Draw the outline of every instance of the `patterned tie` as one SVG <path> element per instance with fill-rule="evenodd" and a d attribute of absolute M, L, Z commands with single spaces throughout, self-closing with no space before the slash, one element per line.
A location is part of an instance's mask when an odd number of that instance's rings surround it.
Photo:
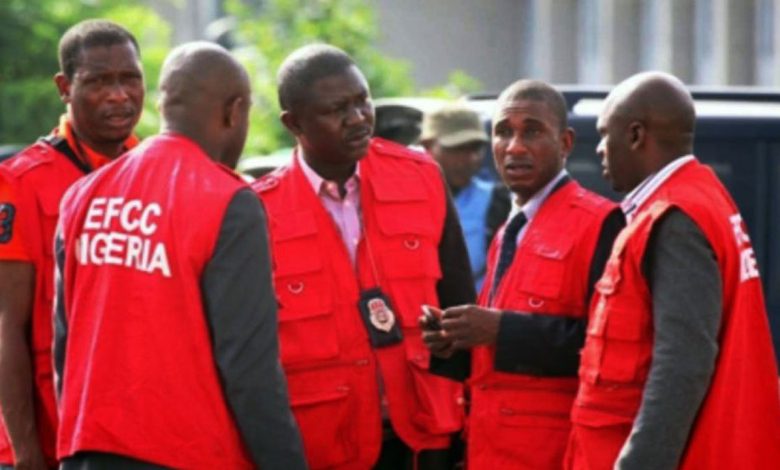
<path fill-rule="evenodd" d="M 511 264 L 516 250 L 517 238 L 520 231 L 525 224 L 527 219 L 524 213 L 520 211 L 509 221 L 505 228 L 502 238 L 499 255 L 491 291 L 490 298 L 492 298 L 503 276 L 508 268 Z"/>

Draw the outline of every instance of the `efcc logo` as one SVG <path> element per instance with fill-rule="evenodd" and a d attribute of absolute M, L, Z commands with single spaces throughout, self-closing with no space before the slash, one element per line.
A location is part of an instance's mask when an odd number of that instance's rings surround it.
<path fill-rule="evenodd" d="M 165 277 L 171 277 L 171 273 L 165 244 L 151 239 L 158 229 L 157 223 L 162 215 L 162 210 L 159 204 L 154 202 L 147 204 L 138 199 L 125 200 L 121 197 L 98 197 L 91 201 L 85 219 L 82 232 L 77 241 L 76 255 L 80 264 L 124 266 L 152 274 L 158 272 Z"/>
<path fill-rule="evenodd" d="M 759 273 L 753 248 L 750 244 L 750 239 L 743 227 L 741 214 L 737 213 L 729 217 L 736 244 L 740 254 L 740 281 L 744 282 L 751 279 L 759 278 Z"/>

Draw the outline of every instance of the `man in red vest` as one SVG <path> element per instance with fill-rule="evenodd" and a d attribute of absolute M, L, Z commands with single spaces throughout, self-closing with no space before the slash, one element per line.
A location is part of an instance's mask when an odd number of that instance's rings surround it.
<path fill-rule="evenodd" d="M 374 112 L 366 79 L 348 54 L 330 45 L 310 45 L 292 53 L 277 72 L 282 121 L 298 142 L 292 163 L 257 181 L 254 187 L 268 208 L 274 261 L 274 282 L 280 306 L 279 329 L 282 362 L 287 375 L 293 412 L 301 429 L 308 463 L 313 468 L 364 469 L 451 469 L 449 450 L 451 435 L 462 428 L 463 398 L 459 383 L 428 373 L 429 353 L 423 345 L 417 320 L 422 304 L 449 306 L 475 298 L 468 258 L 456 214 L 438 166 L 428 156 L 387 141 L 372 138 Z"/>
<path fill-rule="evenodd" d="M 0 423 L 0 468 L 9 467 L 39 469 L 56 466 L 55 438 L 57 423 L 51 364 L 53 276 L 52 247 L 60 200 L 65 190 L 78 178 L 112 160 L 138 143 L 132 132 L 143 110 L 144 82 L 136 39 L 120 25 L 104 20 L 88 20 L 75 25 L 64 34 L 59 45 L 60 70 L 53 78 L 67 111 L 51 134 L 0 164 L 0 406 L 2 413 Z"/>
<path fill-rule="evenodd" d="M 759 274 L 750 240 L 737 207 L 713 171 L 691 155 L 694 134 L 695 112 L 691 95 L 676 77 L 653 71 L 636 75 L 619 84 L 608 96 L 596 125 L 602 138 L 597 148 L 607 177 L 617 191 L 629 192 L 621 205 L 628 223 L 617 239 L 594 296 L 580 370 L 580 386 L 572 413 L 573 429 L 567 457 L 567 468 L 579 469 L 681 468 L 686 469 L 733 468 L 768 468 L 780 463 L 780 409 L 776 368 Z"/>
<path fill-rule="evenodd" d="M 425 341 L 434 353 L 446 359 L 458 351 L 471 351 L 472 359 L 469 382 L 471 401 L 467 430 L 467 467 L 472 468 L 533 469 L 561 467 L 569 434 L 569 415 L 577 387 L 578 354 L 584 340 L 587 307 L 596 278 L 600 275 L 614 238 L 624 224 L 615 204 L 581 187 L 563 168 L 574 143 L 574 131 L 567 125 L 567 109 L 563 96 L 551 86 L 540 81 L 521 80 L 509 86 L 498 98 L 494 115 L 492 143 L 497 170 L 516 198 L 506 224 L 499 230 L 488 255 L 488 270 L 478 304 L 447 308 L 438 320 L 422 317 Z"/>
<path fill-rule="evenodd" d="M 58 267 L 54 351 L 60 418 L 57 446 L 63 469 L 230 468 L 306 469 L 299 435 L 290 409 L 278 352 L 276 316 L 264 212 L 253 192 L 233 171 L 246 139 L 251 96 L 247 72 L 223 48 L 209 43 L 189 43 L 174 49 L 163 65 L 160 78 L 162 134 L 149 139 L 118 160 L 74 184 L 63 198 L 61 220 L 54 250 Z"/>

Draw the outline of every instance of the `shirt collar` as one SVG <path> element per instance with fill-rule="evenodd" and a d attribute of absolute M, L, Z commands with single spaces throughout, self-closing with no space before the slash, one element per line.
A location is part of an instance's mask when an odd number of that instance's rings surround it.
<path fill-rule="evenodd" d="M 530 221 L 538 211 L 541 206 L 550 194 L 552 190 L 558 183 L 562 179 L 568 175 L 568 171 L 564 168 L 550 181 L 524 204 L 522 205 L 519 204 L 518 196 L 514 194 L 512 208 L 507 220 L 511 220 L 518 212 L 522 211 L 525 215 L 527 221 Z"/>
<path fill-rule="evenodd" d="M 670 162 L 657 172 L 650 175 L 642 181 L 639 185 L 626 195 L 621 203 L 621 208 L 625 215 L 627 222 L 631 221 L 639 208 L 650 198 L 664 182 L 686 164 L 697 159 L 692 155 L 686 155 L 677 158 Z"/>
<path fill-rule="evenodd" d="M 334 199 L 339 200 L 343 199 L 339 196 L 337 184 L 335 182 L 324 179 L 309 166 L 304 157 L 303 149 L 297 146 L 295 154 L 295 159 L 306 177 L 315 193 L 318 195 L 324 194 Z M 345 183 L 345 188 L 348 194 L 357 190 L 359 186 L 360 168 L 360 162 L 357 162 L 356 168 L 354 173 Z"/>

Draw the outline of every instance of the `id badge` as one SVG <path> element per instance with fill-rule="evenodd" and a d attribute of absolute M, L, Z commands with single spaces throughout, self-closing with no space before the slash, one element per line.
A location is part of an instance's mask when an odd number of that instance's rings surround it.
<path fill-rule="evenodd" d="M 403 338 L 396 316 L 392 308 L 389 298 L 378 288 L 372 288 L 361 292 L 358 306 L 369 336 L 373 348 L 380 348 L 390 346 L 401 342 Z"/>

